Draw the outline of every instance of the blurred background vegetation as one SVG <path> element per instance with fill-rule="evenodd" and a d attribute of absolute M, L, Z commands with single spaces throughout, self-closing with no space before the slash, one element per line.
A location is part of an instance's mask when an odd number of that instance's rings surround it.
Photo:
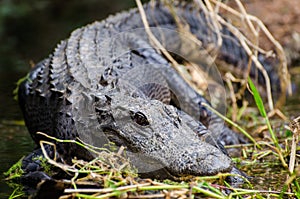
<path fill-rule="evenodd" d="M 67 38 L 73 29 L 80 27 L 88 23 L 105 18 L 110 14 L 135 6 L 135 2 L 132 0 L 49 0 L 0 0 L 0 72 L 7 71 L 17 71 L 24 72 L 29 70 L 30 66 L 29 62 L 36 63 L 51 53 L 53 49 L 60 40 Z"/>

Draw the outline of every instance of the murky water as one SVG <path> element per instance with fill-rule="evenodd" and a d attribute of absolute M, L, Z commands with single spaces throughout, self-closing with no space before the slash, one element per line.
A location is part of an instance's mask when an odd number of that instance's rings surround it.
<path fill-rule="evenodd" d="M 16 82 L 18 78 L 23 75 L 19 73 L 6 73 L 2 71 L 0 74 L 0 91 L 1 95 L 0 100 L 0 156 L 0 198 L 7 198 L 12 191 L 4 181 L 3 172 L 7 171 L 9 168 L 23 156 L 29 153 L 33 149 L 34 145 L 27 130 L 25 126 L 22 126 L 15 124 L 22 119 L 22 116 L 17 103 L 13 98 L 12 91 L 15 86 L 14 82 Z"/>
<path fill-rule="evenodd" d="M 1 149 L 0 154 L 0 166 L 1 164 L 0 171 L 1 175 L 0 188 L 0 198 L 7 198 L 12 191 L 12 189 L 8 187 L 4 180 L 3 172 L 7 171 L 7 170 L 23 156 L 30 153 L 32 150 L 34 146 L 32 141 L 24 126 L 7 125 L 6 123 L 2 124 L 4 123 L 0 124 L 0 131 L 1 135 L 0 146 Z"/>

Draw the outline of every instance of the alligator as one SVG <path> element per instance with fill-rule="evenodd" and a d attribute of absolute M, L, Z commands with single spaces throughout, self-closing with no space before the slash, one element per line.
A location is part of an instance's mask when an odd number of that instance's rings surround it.
<path fill-rule="evenodd" d="M 242 137 L 223 124 L 225 122 L 207 107 L 210 103 L 187 83 L 172 66 L 171 62 L 158 46 L 154 45 L 145 26 L 138 9 L 134 8 L 128 11 L 117 14 L 99 22 L 95 22 L 72 32 L 70 37 L 59 44 L 51 55 L 36 65 L 30 72 L 28 78 L 19 85 L 18 97 L 26 125 L 34 141 L 39 145 L 40 140 L 46 140 L 45 136 L 36 133 L 41 132 L 60 139 L 80 140 L 93 145 L 103 146 L 111 141 L 118 146 L 124 146 L 130 159 L 139 172 L 147 174 L 155 178 L 174 178 L 190 175 L 213 175 L 219 172 L 229 172 L 234 170 L 234 166 L 228 154 L 223 145 L 236 144 L 246 141 Z M 221 28 L 222 44 L 218 49 L 218 34 L 212 25 L 212 20 L 195 2 L 183 3 L 173 3 L 172 7 L 161 2 L 151 2 L 143 6 L 151 32 L 162 45 L 164 49 L 183 60 L 187 60 L 192 62 L 203 61 L 204 56 L 197 53 L 214 46 L 217 51 L 218 58 L 242 70 L 246 70 L 249 62 L 249 57 L 235 36 L 225 26 Z M 92 154 L 81 147 L 68 143 L 56 143 L 57 147 L 56 151 L 66 162 L 74 157 L 86 159 L 94 158 Z M 27 173 L 42 170 L 32 158 L 43 153 L 38 148 L 23 160 L 23 168 Z M 272 82 L 278 85 L 278 77 L 263 56 L 259 58 L 272 78 Z M 181 31 L 180 27 L 188 27 L 190 36 Z M 50 155 L 55 152 L 50 147 L 45 147 Z M 192 39 L 200 40 L 201 46 Z M 254 65 L 251 69 L 251 74 L 255 72 Z"/>

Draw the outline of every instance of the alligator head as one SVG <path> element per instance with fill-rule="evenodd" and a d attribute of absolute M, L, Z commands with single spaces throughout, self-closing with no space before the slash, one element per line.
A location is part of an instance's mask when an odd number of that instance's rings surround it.
<path fill-rule="evenodd" d="M 102 95 L 94 96 L 93 105 L 95 115 L 89 118 L 97 118 L 98 125 L 93 124 L 88 126 L 89 129 L 93 128 L 93 133 L 114 143 L 118 146 L 125 146 L 127 155 L 133 164 L 138 169 L 139 173 L 154 176 L 158 178 L 169 177 L 180 177 L 188 175 L 212 175 L 221 172 L 229 171 L 232 167 L 231 159 L 216 146 L 208 143 L 204 140 L 211 134 L 202 124 L 196 131 L 189 126 L 187 122 L 179 116 L 179 110 L 170 105 L 167 105 L 157 100 L 144 99 L 140 97 L 134 97 L 115 91 Z M 90 116 L 94 114 L 89 113 Z"/>

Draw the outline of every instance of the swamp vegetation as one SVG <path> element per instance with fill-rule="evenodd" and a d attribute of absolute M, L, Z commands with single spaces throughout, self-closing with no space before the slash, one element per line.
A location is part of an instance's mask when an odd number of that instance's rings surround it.
<path fill-rule="evenodd" d="M 101 149 L 86 145 L 81 146 L 98 154 L 98 158 L 90 162 L 85 162 L 81 160 L 73 160 L 73 165 L 64 165 L 56 162 L 46 157 L 44 161 L 45 166 L 50 173 L 60 169 L 64 170 L 69 176 L 66 180 L 50 181 L 39 184 L 38 189 L 39 196 L 55 197 L 62 194 L 61 198 L 108 198 L 112 197 L 129 198 L 201 198 L 205 197 L 214 198 L 300 198 L 300 157 L 299 153 L 300 117 L 299 93 L 296 93 L 288 98 L 285 104 L 278 109 L 270 106 L 266 95 L 257 88 L 250 79 L 242 80 L 251 94 L 247 98 L 239 99 L 238 93 L 231 91 L 231 84 L 237 81 L 229 74 L 225 74 L 225 81 L 228 87 L 228 93 L 230 97 L 227 114 L 224 118 L 226 122 L 239 132 L 245 132 L 250 141 L 246 144 L 235 146 L 230 146 L 226 148 L 237 148 L 240 153 L 232 158 L 238 168 L 247 174 L 251 178 L 245 179 L 245 183 L 237 187 L 233 187 L 224 180 L 229 174 L 219 174 L 215 176 L 193 177 L 177 182 L 168 180 L 162 181 L 157 181 L 153 179 L 142 179 L 137 176 L 135 169 L 131 167 L 127 159 L 122 156 L 125 152 L 123 148 L 118 149 L 112 144 L 105 149 Z M 0 155 L 4 166 L 1 171 L 6 171 L 5 178 L 13 188 L 9 191 L 1 190 L 6 193 L 0 196 L 13 198 L 26 197 L 21 187 L 15 183 L 22 172 L 20 168 L 20 157 L 31 152 L 34 146 L 24 126 L 16 103 L 12 102 L 12 95 L 2 98 L 1 108 L 0 129 L 3 140 L 0 143 L 3 150 Z M 28 65 L 28 61 L 23 58 L 30 56 L 32 60 L 38 60 L 47 55 L 55 43 L 52 38 L 39 44 L 27 44 L 27 48 L 22 46 L 16 51 L 16 46 L 20 46 L 22 39 L 15 37 L 8 42 L 7 49 L 0 49 L 1 54 L 12 53 L 13 59 L 4 58 L 1 62 L 1 80 L 4 86 L 9 81 L 8 74 L 14 74 L 15 82 L 20 73 L 7 72 L 13 64 L 19 70 L 21 66 Z M 32 7 L 15 3 L 6 4 L 8 10 L 0 12 L 2 19 L 1 23 L 7 23 L 15 17 L 33 15 L 31 12 L 40 12 L 52 6 L 65 7 L 56 1 L 40 1 Z M 299 57 L 290 63 L 292 81 L 296 87 L 300 85 L 299 78 Z M 4 25 L 0 23 L 0 38 L 6 38 L 9 34 L 8 30 L 3 29 Z M 70 27 L 59 24 L 56 29 L 65 28 L 65 37 L 75 27 Z M 80 26 L 95 19 L 84 18 L 89 21 L 77 20 L 69 16 Z M 1 93 L 10 93 L 13 89 L 13 84 L 7 88 L 1 87 Z M 14 16 L 12 10 L 21 8 L 20 15 Z M 60 140 L 50 137 L 58 142 L 74 142 L 69 140 Z M 39 45 L 46 45 L 45 42 L 52 47 L 43 48 Z M 74 0 L 75 9 L 80 4 Z M 9 153 L 14 159 L 5 158 Z M 32 52 L 26 50 L 36 46 Z M 206 2 L 216 5 L 213 0 Z M 45 51 L 38 53 L 40 47 Z M 17 163 L 8 170 L 13 162 Z M 6 187 L 2 180 L 1 187 Z M 60 15 L 68 16 L 65 12 Z M 4 20 L 6 16 L 9 20 Z M 238 10 L 238 6 L 234 9 Z"/>

